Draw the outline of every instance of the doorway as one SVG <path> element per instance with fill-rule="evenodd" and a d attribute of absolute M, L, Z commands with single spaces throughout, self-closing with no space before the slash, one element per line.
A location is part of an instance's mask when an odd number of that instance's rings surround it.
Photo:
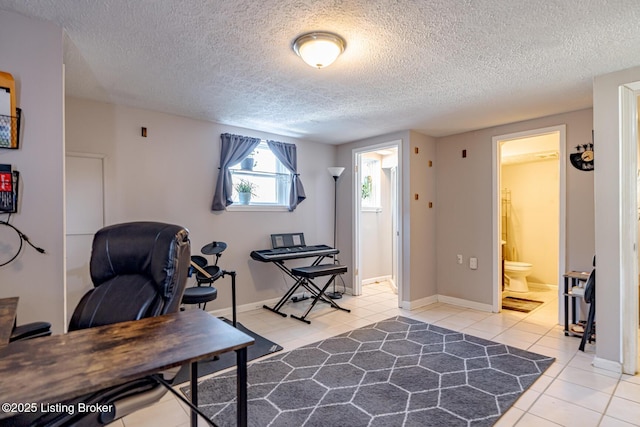
<path fill-rule="evenodd" d="M 509 291 L 509 279 L 504 277 L 504 263 L 508 262 L 512 264 L 519 262 L 530 267 L 526 280 L 532 284 L 532 291 L 541 284 L 554 290 L 560 302 L 565 268 L 565 193 L 565 125 L 493 137 L 493 254 L 493 312 L 502 311 L 503 290 Z M 532 193 L 544 191 L 547 207 L 544 211 L 534 212 L 539 208 L 541 195 Z M 558 323 L 562 317 L 564 309 L 559 303 Z M 539 242 L 542 235 L 553 237 L 547 242 Z M 542 189 L 541 177 L 545 177 L 545 190 Z M 552 252 L 545 249 L 553 246 Z M 540 229 L 545 229 L 545 233 L 540 233 Z M 518 285 L 519 291 L 524 290 Z"/>
<path fill-rule="evenodd" d="M 354 194 L 353 207 L 354 217 L 354 254 L 353 295 L 361 295 L 363 286 L 374 283 L 386 283 L 397 296 L 398 307 L 402 301 L 401 256 L 400 186 L 401 166 L 401 141 L 392 142 L 354 149 L 352 153 L 354 168 L 353 182 Z"/>

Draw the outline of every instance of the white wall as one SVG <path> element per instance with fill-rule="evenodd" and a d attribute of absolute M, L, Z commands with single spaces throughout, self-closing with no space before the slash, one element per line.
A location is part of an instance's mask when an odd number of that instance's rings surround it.
<path fill-rule="evenodd" d="M 486 305 L 492 305 L 492 169 L 492 138 L 496 136 L 565 124 L 567 129 L 567 153 L 573 153 L 575 146 L 591 140 L 592 120 L 592 109 L 556 115 L 437 139 L 437 212 L 438 294 L 467 300 Z M 573 270 L 589 271 L 594 252 L 593 173 L 587 173 L 574 169 L 566 158 L 567 182 L 566 267 Z M 478 257 L 478 270 L 468 269 L 468 259 L 471 255 Z M 461 266 L 456 263 L 456 254 L 463 254 L 465 262 Z M 467 158 L 462 158 L 461 151 L 467 149 Z"/>
<path fill-rule="evenodd" d="M 34 244 L 46 250 L 46 254 L 40 254 L 25 244 L 21 255 L 9 265 L 0 268 L 0 297 L 19 296 L 18 323 L 24 323 L 37 320 L 51 321 L 54 332 L 62 332 L 64 324 L 64 216 L 64 179 L 63 175 L 64 153 L 63 122 L 63 70 L 62 57 L 63 35 L 61 28 L 46 22 L 30 19 L 20 15 L 0 10 L 0 70 L 11 73 L 16 81 L 17 103 L 23 114 L 20 145 L 19 150 L 0 150 L 0 163 L 13 165 L 21 174 L 19 212 L 11 216 L 11 223 L 25 233 Z M 6 248 L 7 254 L 17 250 L 17 238 Z"/>
<path fill-rule="evenodd" d="M 189 228 L 193 254 L 199 254 L 202 246 L 213 241 L 223 241 L 229 244 L 219 263 L 225 270 L 234 270 L 238 273 L 237 280 L 238 306 L 281 297 L 291 284 L 275 266 L 251 260 L 249 255 L 252 250 L 270 248 L 270 233 L 291 232 L 304 232 L 307 244 L 333 244 L 333 180 L 326 169 L 335 163 L 335 146 L 315 143 L 145 110 L 69 98 L 67 102 L 67 150 L 76 152 L 105 154 L 105 204 L 107 224 L 140 220 L 155 220 L 179 224 Z M 295 143 L 298 148 L 298 166 L 307 197 L 294 212 L 212 212 L 210 208 L 219 164 L 220 134 L 226 132 Z M 212 309 L 231 307 L 230 278 L 217 281 L 218 299 L 206 307 Z M 148 131 L 148 138 L 140 137 L 140 129 L 143 125 Z"/>

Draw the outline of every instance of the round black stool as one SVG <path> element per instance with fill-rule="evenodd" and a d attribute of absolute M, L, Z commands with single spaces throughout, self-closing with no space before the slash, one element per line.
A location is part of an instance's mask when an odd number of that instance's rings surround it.
<path fill-rule="evenodd" d="M 207 303 L 216 299 L 217 297 L 217 290 L 215 287 L 203 286 L 196 286 L 194 287 L 186 288 L 182 300 L 182 304 L 198 304 L 199 308 L 202 303 L 203 305 L 203 309 L 205 308 Z"/>

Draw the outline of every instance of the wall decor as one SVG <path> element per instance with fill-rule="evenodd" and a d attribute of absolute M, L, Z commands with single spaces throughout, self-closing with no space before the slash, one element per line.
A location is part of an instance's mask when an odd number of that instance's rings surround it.
<path fill-rule="evenodd" d="M 15 82 L 13 76 L 9 73 L 0 71 L 0 148 L 9 148 L 14 149 L 18 148 L 19 126 L 19 110 L 16 106 L 16 101 Z"/>
<path fill-rule="evenodd" d="M 583 171 L 594 171 L 594 144 L 595 143 L 591 142 L 576 146 L 576 152 L 570 154 L 570 161 L 573 166 L 577 169 Z M 592 132 L 592 142 L 593 140 L 593 130 Z"/>

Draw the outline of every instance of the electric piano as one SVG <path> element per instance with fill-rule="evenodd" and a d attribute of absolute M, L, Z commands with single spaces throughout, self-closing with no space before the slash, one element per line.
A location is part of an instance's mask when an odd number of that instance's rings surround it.
<path fill-rule="evenodd" d="M 255 250 L 250 253 L 250 257 L 256 261 L 265 262 L 270 262 L 274 264 L 295 282 L 274 307 L 264 305 L 263 307 L 286 318 L 287 314 L 280 311 L 283 306 L 294 294 L 301 287 L 305 288 L 313 297 L 329 303 L 334 307 L 339 308 L 334 302 L 325 297 L 321 290 L 308 280 L 299 276 L 294 275 L 291 268 L 285 265 L 285 261 L 296 259 L 309 258 L 316 258 L 310 266 L 318 266 L 324 258 L 333 256 L 339 253 L 339 250 L 326 245 L 315 245 L 309 246 L 305 245 L 304 237 L 304 233 L 271 234 L 272 249 Z M 303 300 L 299 299 L 294 302 Z"/>
<path fill-rule="evenodd" d="M 331 255 L 338 254 L 338 250 L 326 245 L 314 245 L 312 246 L 305 246 L 287 247 L 252 251 L 250 255 L 252 259 L 259 261 L 266 262 L 284 261 L 293 259 L 315 257 L 321 256 L 325 257 Z"/>

